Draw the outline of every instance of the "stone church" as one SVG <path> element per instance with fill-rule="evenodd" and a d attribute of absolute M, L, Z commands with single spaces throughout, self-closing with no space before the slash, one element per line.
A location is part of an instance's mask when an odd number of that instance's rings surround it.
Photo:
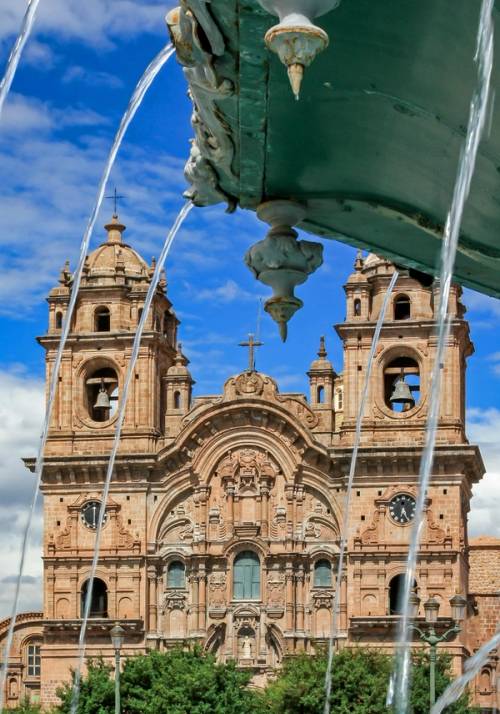
<path fill-rule="evenodd" d="M 87 640 L 87 655 L 113 657 L 109 631 L 117 620 L 126 630 L 123 656 L 196 641 L 223 661 L 231 659 L 254 672 L 257 684 L 289 654 L 313 651 L 327 640 L 331 630 L 336 566 L 344 518 L 343 506 L 360 396 L 375 324 L 395 266 L 371 253 L 365 260 L 359 255 L 345 285 L 346 319 L 334 328 L 343 344 L 344 364 L 338 373 L 328 358 L 323 337 L 308 371 L 310 394 L 280 393 L 275 379 L 255 370 L 251 350 L 248 369 L 227 379 L 219 395 L 192 397 L 193 379 L 177 336 L 179 324 L 162 279 L 151 308 L 128 400 L 122 438 L 107 507 Z M 115 214 L 106 228 L 107 238 L 87 259 L 71 332 L 65 348 L 43 474 L 44 528 L 44 575 L 43 612 L 18 615 L 7 680 L 6 703 L 13 708 L 26 693 L 49 705 L 57 701 L 55 691 L 75 664 L 77 641 L 95 539 L 97 515 L 125 372 L 153 269 L 123 238 L 124 227 Z M 339 646 L 354 643 L 392 649 L 398 618 L 398 597 L 405 566 L 429 396 L 428 385 L 436 347 L 434 320 L 439 288 L 422 274 L 402 270 L 376 352 L 351 503 L 345 569 L 340 585 Z M 499 619 L 500 541 L 489 538 L 468 539 L 467 520 L 472 488 L 485 472 L 479 449 L 468 442 L 465 431 L 465 376 L 467 359 L 473 352 L 459 286 L 453 286 L 450 299 L 451 329 L 446 359 L 433 478 L 428 493 L 416 585 L 422 603 L 431 595 L 440 603 L 438 629 L 451 626 L 450 598 L 459 592 L 467 598 L 466 618 L 460 633 L 446 645 L 458 672 L 465 658 L 492 635 Z M 48 332 L 38 340 L 46 352 L 47 380 L 51 373 L 73 281 L 67 265 L 49 296 Z M 484 712 L 496 712 L 498 664 L 494 654 L 474 684 L 474 698 Z M 0 622 L 0 638 L 5 637 L 8 621 Z"/>

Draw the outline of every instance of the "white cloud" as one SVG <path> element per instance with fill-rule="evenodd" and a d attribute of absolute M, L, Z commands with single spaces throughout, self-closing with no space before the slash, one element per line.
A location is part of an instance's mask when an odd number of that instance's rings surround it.
<path fill-rule="evenodd" d="M 64 83 L 70 83 L 76 81 L 84 83 L 90 86 L 105 86 L 111 88 L 119 88 L 123 86 L 123 81 L 117 76 L 107 72 L 89 70 L 79 65 L 72 65 L 66 69 L 60 80 Z"/>
<path fill-rule="evenodd" d="M 49 288 L 56 282 L 58 270 L 67 257 L 74 261 L 95 197 L 98 182 L 111 142 L 111 133 L 102 116 L 84 107 L 67 107 L 63 110 L 35 99 L 13 94 L 5 108 L 0 135 L 0 246 L 1 250 L 0 313 L 17 314 L 20 308 L 26 311 L 41 301 Z M 184 161 L 158 152 L 153 156 L 145 149 L 127 143 L 121 153 L 111 181 L 126 187 L 127 205 L 133 206 L 133 211 L 124 213 L 128 229 L 126 235 L 145 256 L 156 253 L 174 216 L 168 206 L 169 201 L 180 207 L 184 180 L 182 174 Z M 102 225 L 110 213 L 110 204 L 106 201 L 95 232 L 94 245 L 103 239 Z M 82 133 L 73 140 L 61 137 L 60 128 L 71 126 L 82 132 L 92 130 L 93 136 Z M 182 231 L 183 239 L 190 233 Z"/>
<path fill-rule="evenodd" d="M 198 300 L 206 300 L 218 303 L 231 303 L 237 301 L 257 301 L 259 295 L 243 289 L 232 279 L 228 279 L 223 284 L 216 287 L 198 291 L 194 291 L 193 297 Z"/>
<path fill-rule="evenodd" d="M 500 507 L 500 410 L 492 408 L 487 410 L 471 409 L 468 413 L 468 435 L 471 442 L 479 445 L 486 467 L 486 474 L 479 484 L 474 486 L 469 519 L 469 531 L 471 536 L 487 535 L 500 537 L 500 522 L 498 518 Z"/>
<path fill-rule="evenodd" d="M 44 0 L 40 4 L 34 28 L 34 37 L 41 35 L 69 41 L 78 41 L 92 47 L 103 49 L 110 49 L 123 37 L 128 38 L 147 33 L 153 33 L 168 38 L 164 20 L 165 13 L 176 4 L 171 0 L 87 0 Z M 0 6 L 0 46 L 6 50 L 19 30 L 26 4 L 16 0 L 3 0 Z"/>
<path fill-rule="evenodd" d="M 488 361 L 492 362 L 492 370 L 495 375 L 500 376 L 500 352 L 496 352 L 488 356 Z"/>
<path fill-rule="evenodd" d="M 33 493 L 34 477 L 22 463 L 22 457 L 35 456 L 42 425 L 44 406 L 44 390 L 42 381 L 31 378 L 21 370 L 0 371 L 0 541 L 2 545 L 0 553 L 0 618 L 9 616 L 11 611 L 18 568 L 21 542 Z M 20 611 L 41 609 L 41 587 L 42 562 L 41 558 L 42 518 L 39 504 L 34 519 L 31 539 L 29 545 L 25 569 L 25 577 L 21 591 Z"/>
<path fill-rule="evenodd" d="M 495 323 L 500 317 L 500 300 L 496 298 L 468 289 L 464 289 L 464 303 L 466 306 L 469 313 L 482 315 L 489 318 Z M 476 321 L 474 321 L 474 327 L 476 327 Z"/>

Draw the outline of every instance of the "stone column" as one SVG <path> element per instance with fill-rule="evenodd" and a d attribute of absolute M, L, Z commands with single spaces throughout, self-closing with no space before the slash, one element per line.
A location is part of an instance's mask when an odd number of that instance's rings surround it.
<path fill-rule="evenodd" d="M 269 499 L 270 491 L 269 486 L 266 484 L 261 486 L 261 500 L 262 498 L 261 507 L 261 536 L 266 539 L 269 535 Z"/>
<path fill-rule="evenodd" d="M 150 633 L 155 633 L 158 628 L 158 621 L 157 612 L 158 608 L 157 603 L 157 571 L 156 566 L 153 565 L 148 567 L 147 571 L 148 585 L 148 600 L 149 616 L 148 629 Z"/>
<path fill-rule="evenodd" d="M 304 570 L 303 565 L 300 565 L 295 579 L 296 583 L 296 595 L 295 599 L 296 617 L 296 630 L 302 632 L 304 631 Z"/>
<path fill-rule="evenodd" d="M 341 578 L 340 590 L 340 613 L 339 620 L 340 628 L 344 631 L 346 631 L 348 627 L 347 616 L 347 579 L 344 573 Z"/>
<path fill-rule="evenodd" d="M 192 593 L 191 602 L 191 629 L 196 632 L 198 629 L 198 622 L 199 600 L 199 588 L 198 575 L 194 573 L 191 577 L 191 589 Z"/>
<path fill-rule="evenodd" d="M 198 630 L 201 632 L 205 632 L 206 628 L 206 577 L 205 564 L 201 564 L 199 574 L 199 598 L 198 621 Z"/>
<path fill-rule="evenodd" d="M 265 632 L 266 634 L 266 614 L 264 609 L 261 609 L 260 615 L 259 630 L 260 647 L 259 648 L 259 658 L 265 662 L 267 658 L 267 650 Z"/>
<path fill-rule="evenodd" d="M 293 580 L 293 567 L 292 563 L 287 563 L 285 572 L 286 592 L 286 630 L 290 632 L 293 630 L 294 605 L 293 596 L 294 585 Z"/>
<path fill-rule="evenodd" d="M 234 483 L 230 482 L 226 482 L 226 513 L 227 529 L 228 535 L 232 535 L 234 532 L 234 496 L 235 490 Z"/>

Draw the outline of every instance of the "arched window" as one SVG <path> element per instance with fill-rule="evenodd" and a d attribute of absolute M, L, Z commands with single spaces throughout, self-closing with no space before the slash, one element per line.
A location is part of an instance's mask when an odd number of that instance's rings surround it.
<path fill-rule="evenodd" d="M 260 598 L 260 561 L 258 556 L 252 551 L 244 551 L 237 555 L 234 561 L 233 578 L 233 597 L 237 600 L 256 600 Z"/>
<path fill-rule="evenodd" d="M 401 573 L 393 577 L 389 584 L 389 615 L 401 615 L 402 613 L 404 603 L 403 602 L 405 579 L 405 574 Z M 416 591 L 417 585 L 416 581 L 414 581 L 412 590 Z"/>
<path fill-rule="evenodd" d="M 167 588 L 185 588 L 185 568 L 184 564 L 180 561 L 174 561 L 169 564 L 167 571 Z"/>
<path fill-rule="evenodd" d="M 386 405 L 394 411 L 401 412 L 407 411 L 415 406 L 420 399 L 420 373 L 418 363 L 413 359 L 409 357 L 400 357 L 391 361 L 384 369 L 384 381 L 385 401 Z"/>
<path fill-rule="evenodd" d="M 41 647 L 39 643 L 30 642 L 27 646 L 26 656 L 27 672 L 28 677 L 40 677 L 41 671 Z"/>
<path fill-rule="evenodd" d="M 99 578 L 94 578 L 90 605 L 89 616 L 95 618 L 104 618 L 108 617 L 107 606 L 107 588 L 105 583 Z M 86 580 L 83 585 L 81 592 L 81 617 L 84 618 L 85 604 L 89 583 L 90 581 Z"/>
<path fill-rule="evenodd" d="M 94 315 L 94 332 L 110 332 L 110 312 L 108 308 L 104 306 L 96 308 Z"/>
<path fill-rule="evenodd" d="M 314 566 L 314 587 L 327 587 L 331 586 L 331 564 L 327 559 L 317 560 Z"/>
<path fill-rule="evenodd" d="M 55 327 L 56 329 L 60 329 L 62 328 L 63 314 L 62 312 L 58 311 L 57 311 L 55 315 Z"/>
<path fill-rule="evenodd" d="M 89 415 L 93 421 L 102 422 L 109 420 L 115 413 L 119 397 L 118 388 L 118 379 L 116 371 L 110 367 L 106 367 L 97 370 L 89 375 L 86 380 L 86 390 L 87 408 Z"/>
<path fill-rule="evenodd" d="M 411 315 L 411 305 L 410 298 L 406 295 L 398 295 L 394 300 L 394 320 L 403 320 L 410 319 Z"/>
<path fill-rule="evenodd" d="M 139 308 L 138 311 L 138 315 L 137 320 L 138 324 L 140 323 L 142 316 L 143 312 L 143 308 Z"/>
<path fill-rule="evenodd" d="M 174 409 L 180 409 L 181 407 L 181 395 L 179 391 L 175 391 L 174 394 Z"/>
<path fill-rule="evenodd" d="M 324 391 L 324 386 L 321 385 L 317 387 L 317 403 L 324 403 L 325 396 Z"/>
<path fill-rule="evenodd" d="M 361 314 L 361 300 L 359 299 L 355 299 L 354 302 L 354 315 L 356 316 L 360 316 Z"/>

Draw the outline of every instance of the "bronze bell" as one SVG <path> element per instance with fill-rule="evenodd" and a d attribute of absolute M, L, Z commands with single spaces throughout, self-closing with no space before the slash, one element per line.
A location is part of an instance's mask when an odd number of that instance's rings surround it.
<path fill-rule="evenodd" d="M 415 401 L 412 395 L 411 390 L 409 386 L 405 381 L 403 376 L 398 378 L 395 384 L 390 400 L 391 403 L 414 406 Z"/>
<path fill-rule="evenodd" d="M 94 405 L 94 409 L 109 409 L 111 405 L 110 401 L 109 396 L 102 383 L 99 392 L 97 396 L 96 402 Z"/>

